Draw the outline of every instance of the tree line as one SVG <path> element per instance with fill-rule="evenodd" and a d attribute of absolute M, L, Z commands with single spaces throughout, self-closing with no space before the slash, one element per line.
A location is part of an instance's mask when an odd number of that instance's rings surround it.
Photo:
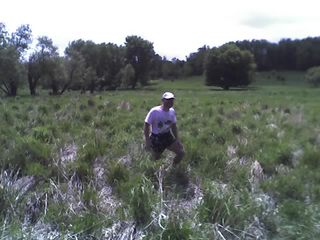
<path fill-rule="evenodd" d="M 30 52 L 30 47 L 33 42 L 32 37 L 32 31 L 29 25 L 22 25 L 13 33 L 7 32 L 5 24 L 0 23 L 0 90 L 8 96 L 16 96 L 18 89 L 23 83 L 27 83 L 31 95 L 36 95 L 39 87 L 50 90 L 50 94 L 61 95 L 67 90 L 79 90 L 83 92 L 88 91 L 92 93 L 96 91 L 134 88 L 148 84 L 150 79 L 175 79 L 183 76 L 206 75 L 206 84 L 220 86 L 227 89 L 231 86 L 246 85 L 250 84 L 250 74 L 255 68 L 259 71 L 278 70 L 304 70 L 320 65 L 320 38 L 308 38 L 300 40 L 283 39 L 278 43 L 271 43 L 265 40 L 239 41 L 226 44 L 218 48 L 205 46 L 199 48 L 197 52 L 191 53 L 183 60 L 175 58 L 169 60 L 156 53 L 152 42 L 135 35 L 126 37 L 124 45 L 118 45 L 111 43 L 103 43 L 97 44 L 92 41 L 85 41 L 81 39 L 70 42 L 64 51 L 64 56 L 60 56 L 57 48 L 49 37 L 45 36 L 38 37 L 34 48 Z"/>

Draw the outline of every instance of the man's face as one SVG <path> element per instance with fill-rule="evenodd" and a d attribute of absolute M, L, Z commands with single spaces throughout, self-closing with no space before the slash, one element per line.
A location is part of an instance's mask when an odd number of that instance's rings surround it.
<path fill-rule="evenodd" d="M 163 102 L 164 106 L 168 108 L 171 108 L 174 104 L 174 98 L 170 98 L 172 99 L 164 99 Z"/>

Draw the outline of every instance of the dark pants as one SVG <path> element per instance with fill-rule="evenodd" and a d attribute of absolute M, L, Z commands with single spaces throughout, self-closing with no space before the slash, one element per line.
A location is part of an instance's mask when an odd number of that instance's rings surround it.
<path fill-rule="evenodd" d="M 154 134 L 152 133 L 150 137 L 152 150 L 156 153 L 160 153 L 161 154 L 164 150 L 175 142 L 175 139 L 171 132 L 169 131 L 170 132 L 159 134 Z"/>

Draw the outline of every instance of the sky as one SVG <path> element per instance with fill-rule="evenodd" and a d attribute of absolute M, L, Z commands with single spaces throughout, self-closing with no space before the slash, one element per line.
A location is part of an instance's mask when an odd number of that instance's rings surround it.
<path fill-rule="evenodd" d="M 226 0 L 97 0 L 4 0 L 0 0 L 0 22 L 4 23 L 8 32 L 13 32 L 23 24 L 29 24 L 32 30 L 34 41 L 40 36 L 48 36 L 59 49 L 61 55 L 71 41 L 80 39 L 92 41 L 96 43 L 113 43 L 119 45 L 124 45 L 126 36 L 136 35 L 153 43 L 154 49 L 156 53 L 168 59 L 177 58 L 184 60 L 190 53 L 195 52 L 202 46 L 217 47 L 227 42 L 241 40 L 264 39 L 274 43 L 284 38 L 297 39 L 320 36 L 320 16 L 319 12 L 320 2 L 316 0 Z"/>

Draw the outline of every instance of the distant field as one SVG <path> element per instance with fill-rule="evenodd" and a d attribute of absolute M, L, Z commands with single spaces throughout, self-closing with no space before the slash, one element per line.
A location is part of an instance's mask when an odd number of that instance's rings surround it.
<path fill-rule="evenodd" d="M 68 92 L 61 96 L 49 96 L 42 91 L 36 98 L 24 94 L 15 98 L 0 98 L 0 227 L 0 237 L 14 239 L 26 237 L 35 238 L 40 236 L 68 239 L 95 237 L 99 239 L 114 239 L 121 236 L 125 239 L 134 236 L 138 239 L 177 239 L 274 239 L 316 239 L 320 232 L 320 187 L 319 183 L 320 157 L 320 89 L 311 88 L 303 82 L 303 73 L 282 72 L 278 73 L 258 73 L 256 80 L 249 88 L 237 88 L 226 91 L 204 85 L 204 79 L 199 77 L 170 81 L 153 80 L 149 86 L 137 90 L 102 92 L 93 95 Z M 143 148 L 143 124 L 145 116 L 150 108 L 160 103 L 163 91 L 172 91 L 176 94 L 175 106 L 181 138 L 186 150 L 186 157 L 177 169 L 170 168 L 171 155 L 166 152 L 160 161 L 154 162 Z M 277 80 L 280 74 L 285 80 Z"/>

